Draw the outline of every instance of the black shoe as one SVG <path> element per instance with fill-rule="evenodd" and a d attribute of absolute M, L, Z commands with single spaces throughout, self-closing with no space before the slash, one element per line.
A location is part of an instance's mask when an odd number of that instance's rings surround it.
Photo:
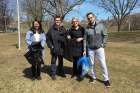
<path fill-rule="evenodd" d="M 77 80 L 78 77 L 77 76 L 73 74 L 72 76 L 71 74 L 71 78 Z"/>
<path fill-rule="evenodd" d="M 92 78 L 89 80 L 89 82 L 94 84 L 96 81 L 96 79 Z"/>
<path fill-rule="evenodd" d="M 41 80 L 42 79 L 40 75 L 39 77 L 38 75 L 37 80 Z"/>
<path fill-rule="evenodd" d="M 58 73 L 59 76 L 66 78 L 66 75 L 63 73 Z"/>
<path fill-rule="evenodd" d="M 79 76 L 78 75 L 76 80 L 78 81 L 82 81 L 84 78 Z"/>
<path fill-rule="evenodd" d="M 104 80 L 104 84 L 106 87 L 107 88 L 111 87 L 109 80 L 105 81 Z"/>
<path fill-rule="evenodd" d="M 32 77 L 33 82 L 36 78 L 34 77 Z"/>
<path fill-rule="evenodd" d="M 51 76 L 52 80 L 56 80 L 56 79 L 55 75 L 53 75 Z"/>

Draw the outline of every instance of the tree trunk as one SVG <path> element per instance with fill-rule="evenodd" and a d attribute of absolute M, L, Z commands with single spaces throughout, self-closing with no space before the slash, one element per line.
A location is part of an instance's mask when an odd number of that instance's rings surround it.
<path fill-rule="evenodd" d="M 120 24 L 118 22 L 117 27 L 117 31 L 120 32 Z"/>
<path fill-rule="evenodd" d="M 117 28 L 118 32 L 120 32 L 122 23 L 121 23 L 120 19 L 117 23 L 118 30 Z"/>

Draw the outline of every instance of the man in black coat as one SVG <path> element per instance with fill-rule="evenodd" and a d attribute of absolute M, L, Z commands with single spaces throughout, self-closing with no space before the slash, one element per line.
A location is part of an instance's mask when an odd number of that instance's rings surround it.
<path fill-rule="evenodd" d="M 58 70 L 58 74 L 63 77 L 67 77 L 66 76 L 64 72 L 63 65 L 63 58 L 64 54 L 65 42 L 66 39 L 65 38 L 66 30 L 61 24 L 62 21 L 60 16 L 56 16 L 54 20 L 55 20 L 55 22 L 53 26 L 51 27 L 46 35 L 47 39 L 45 40 L 47 40 L 47 44 L 50 49 L 52 58 L 51 59 L 51 77 L 54 81 L 56 78 L 56 61 L 58 57 L 58 63 L 59 61 L 57 69 Z"/>

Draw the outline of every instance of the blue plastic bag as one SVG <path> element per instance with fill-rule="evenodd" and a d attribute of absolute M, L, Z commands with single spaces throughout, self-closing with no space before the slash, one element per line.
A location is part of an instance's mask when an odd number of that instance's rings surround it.
<path fill-rule="evenodd" d="M 81 69 L 81 74 L 80 72 L 81 75 L 79 76 L 83 77 L 89 72 L 90 68 L 89 57 L 85 56 L 83 56 L 78 60 L 77 65 L 78 70 L 80 67 Z"/>

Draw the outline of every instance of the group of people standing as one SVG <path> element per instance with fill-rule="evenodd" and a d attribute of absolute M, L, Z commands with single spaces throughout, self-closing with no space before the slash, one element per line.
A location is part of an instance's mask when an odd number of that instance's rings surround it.
<path fill-rule="evenodd" d="M 89 13 L 87 13 L 86 18 L 87 16 L 88 24 L 86 28 L 85 28 L 80 25 L 79 19 L 75 17 L 73 18 L 71 23 L 72 25 L 70 29 L 68 30 L 67 31 L 63 25 L 62 26 L 62 21 L 61 16 L 56 16 L 54 20 L 55 21 L 51 28 L 49 29 L 47 33 L 44 32 L 42 28 L 42 26 L 40 22 L 36 20 L 33 22 L 33 26 L 26 34 L 26 42 L 29 50 L 30 52 L 30 48 L 34 42 L 39 42 L 42 48 L 42 56 L 44 56 L 44 47 L 46 43 L 50 49 L 51 59 L 51 76 L 52 80 L 56 80 L 56 73 L 57 71 L 59 75 L 63 77 L 66 77 L 64 68 L 63 67 L 63 59 L 65 55 L 66 42 L 69 42 L 70 40 L 69 46 L 70 44 L 70 55 L 72 56 L 73 62 L 73 72 L 71 78 L 78 79 L 80 79 L 80 76 L 81 70 L 77 68 L 77 63 L 81 56 L 82 57 L 84 55 L 88 56 L 90 60 L 89 60 L 91 73 L 91 77 L 90 82 L 93 83 L 97 80 L 95 66 L 95 58 L 98 59 L 103 75 L 104 79 L 104 84 L 106 87 L 110 87 L 109 77 L 108 76 L 108 72 L 105 59 L 105 55 L 104 48 L 106 44 L 107 40 L 107 34 L 106 27 L 101 23 L 96 21 L 96 16 L 91 12 Z M 32 66 L 31 68 L 32 70 L 33 79 L 41 79 L 40 70 L 41 67 L 41 63 L 43 63 L 45 62 L 41 62 L 40 64 L 33 65 Z M 56 61 L 58 58 L 58 66 L 56 66 Z"/>

